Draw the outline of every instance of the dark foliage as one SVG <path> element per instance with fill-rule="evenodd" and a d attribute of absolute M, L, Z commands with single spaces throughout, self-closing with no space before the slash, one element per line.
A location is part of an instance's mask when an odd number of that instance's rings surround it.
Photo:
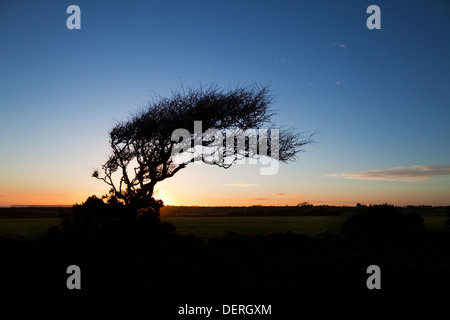
<path fill-rule="evenodd" d="M 444 229 L 445 229 L 450 231 L 450 209 L 448 206 L 446 209 L 446 215 L 447 219 L 444 222 L 444 227 L 443 225 Z"/>
<path fill-rule="evenodd" d="M 366 207 L 361 207 L 357 213 L 347 219 L 342 225 L 341 230 L 344 235 L 361 239 L 374 240 L 381 241 L 398 239 L 411 236 L 416 235 L 424 230 L 424 222 L 422 217 L 415 213 L 404 214 L 400 209 L 391 205 L 386 204 L 382 205 L 377 205 Z"/>
<path fill-rule="evenodd" d="M 152 242 L 145 246 L 130 246 L 128 242 L 94 241 L 91 237 L 75 242 L 71 237 L 51 238 L 34 242 L 0 239 L 0 249 L 2 261 L 0 268 L 0 293 L 24 301 L 46 297 L 51 302 L 66 299 L 72 303 L 78 297 L 93 301 L 104 301 L 106 306 L 116 307 L 115 303 L 124 303 L 123 297 L 129 297 L 136 305 L 136 298 L 142 298 L 145 307 L 171 300 L 175 306 L 182 306 L 190 301 L 200 301 L 205 304 L 215 302 L 220 304 L 250 301 L 271 304 L 292 299 L 294 306 L 309 299 L 322 301 L 326 299 L 341 300 L 392 298 L 398 303 L 399 298 L 436 298 L 450 297 L 448 259 L 450 252 L 449 233 L 428 234 L 419 242 L 408 242 L 380 243 L 375 247 L 343 237 L 317 238 L 291 233 L 277 234 L 265 236 L 247 236 L 228 232 L 224 237 L 204 241 L 193 236 L 182 236 L 170 237 L 158 242 Z M 382 272 L 382 290 L 368 290 L 365 284 L 368 276 L 365 269 L 372 264 L 380 265 Z M 68 290 L 66 286 L 67 275 L 66 268 L 74 263 L 82 269 L 81 290 Z M 172 311 L 163 310 L 168 319 Z"/>
<path fill-rule="evenodd" d="M 61 221 L 60 228 L 54 228 L 48 231 L 50 235 L 58 234 L 58 231 L 72 236 L 103 237 L 119 237 L 128 239 L 145 238 L 171 234 L 175 232 L 175 228 L 170 223 L 162 223 L 159 218 L 159 213 L 160 209 L 163 205 L 163 201 L 152 198 L 148 202 L 146 208 L 140 208 L 129 205 L 125 205 L 117 200 L 114 196 L 109 197 L 106 202 L 94 195 L 87 198 L 87 200 L 81 204 L 75 204 L 72 208 L 73 215 L 69 215 L 62 212 L 60 215 Z"/>

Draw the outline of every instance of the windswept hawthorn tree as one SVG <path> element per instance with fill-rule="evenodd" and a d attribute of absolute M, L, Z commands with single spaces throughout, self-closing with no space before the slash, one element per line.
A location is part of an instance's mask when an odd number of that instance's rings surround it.
<path fill-rule="evenodd" d="M 110 188 L 110 195 L 116 198 L 125 205 L 139 209 L 150 207 L 154 201 L 152 196 L 157 183 L 173 176 L 195 158 L 195 145 L 208 146 L 215 138 L 195 133 L 194 122 L 201 121 L 203 130 L 210 128 L 222 131 L 255 129 L 264 127 L 273 128 L 272 117 L 276 114 L 270 107 L 273 99 L 268 86 L 239 86 L 233 89 L 223 90 L 214 84 L 195 88 L 183 88 L 172 92 L 171 97 L 155 99 L 148 107 L 131 115 L 130 119 L 117 123 L 110 132 L 111 155 L 102 166 L 102 170 L 94 170 L 93 177 L 103 180 Z M 294 161 L 302 147 L 311 142 L 311 136 L 305 138 L 294 129 L 278 130 L 278 149 L 276 153 L 269 147 L 267 155 L 282 162 Z M 250 150 L 259 150 L 249 148 L 250 138 L 246 137 L 246 149 L 242 152 L 234 142 L 231 149 L 224 143 L 220 148 L 216 148 L 212 153 L 220 152 L 222 156 L 234 157 L 231 163 L 213 163 L 226 169 L 240 157 L 259 157 L 258 152 L 250 152 Z M 180 127 L 192 133 L 182 143 L 192 152 L 192 160 L 181 163 L 174 161 L 173 151 L 180 146 L 181 140 L 173 139 L 172 133 Z"/>

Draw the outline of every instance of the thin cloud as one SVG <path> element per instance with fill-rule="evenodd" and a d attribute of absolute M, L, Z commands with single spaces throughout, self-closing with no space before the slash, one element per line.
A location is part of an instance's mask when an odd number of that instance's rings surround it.
<path fill-rule="evenodd" d="M 297 200 L 303 198 L 303 195 L 295 194 L 276 193 L 275 195 L 278 196 L 285 197 L 285 199 L 292 199 Z"/>
<path fill-rule="evenodd" d="M 235 184 L 221 184 L 217 186 L 233 187 L 256 187 L 261 185 L 257 184 L 246 184 L 239 183 Z"/>
<path fill-rule="evenodd" d="M 346 49 L 346 45 L 342 43 L 337 43 L 338 42 L 331 44 L 335 47 L 339 47 L 343 49 Z"/>
<path fill-rule="evenodd" d="M 337 83 L 335 84 L 339 85 L 345 82 L 345 80 L 340 80 L 335 82 Z"/>
<path fill-rule="evenodd" d="M 255 198 L 252 200 L 268 200 L 268 198 Z"/>
<path fill-rule="evenodd" d="M 424 181 L 432 177 L 450 175 L 450 165 L 439 165 L 435 166 L 418 166 L 400 167 L 396 168 L 352 173 L 338 173 L 327 175 L 333 177 L 346 179 L 365 180 L 392 181 Z"/>
<path fill-rule="evenodd" d="M 309 83 L 305 86 L 308 87 L 310 87 L 314 85 L 314 83 Z"/>

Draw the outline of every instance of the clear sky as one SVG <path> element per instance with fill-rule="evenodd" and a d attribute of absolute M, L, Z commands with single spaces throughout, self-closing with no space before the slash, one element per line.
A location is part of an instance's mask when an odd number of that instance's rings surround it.
<path fill-rule="evenodd" d="M 156 186 L 157 193 L 169 205 L 294 205 L 305 201 L 315 204 L 351 205 L 376 203 L 450 205 L 450 1 L 329 1 L 325 0 L 307 1 L 136 1 L 0 1 L 0 206 L 35 204 L 54 205 L 80 203 L 92 194 L 103 195 L 109 190 L 106 185 L 91 177 L 92 170 L 101 166 L 109 155 L 108 132 L 117 120 L 126 119 L 129 113 L 144 105 L 156 94 L 164 96 L 184 83 L 193 86 L 214 81 L 224 87 L 240 84 L 270 84 L 276 98 L 273 107 L 278 110 L 277 123 L 319 133 L 296 162 L 281 166 L 277 175 L 261 176 L 257 165 L 238 165 L 227 170 L 208 165 L 192 165 Z M 66 25 L 68 5 L 77 4 L 81 10 L 81 30 L 69 30 Z M 381 10 L 381 29 L 369 30 L 366 25 L 368 5 L 377 4 Z"/>

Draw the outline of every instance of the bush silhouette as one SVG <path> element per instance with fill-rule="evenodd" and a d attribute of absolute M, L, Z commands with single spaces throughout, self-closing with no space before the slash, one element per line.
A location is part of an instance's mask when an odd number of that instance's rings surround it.
<path fill-rule="evenodd" d="M 444 222 L 444 229 L 449 230 L 450 230 L 450 208 L 446 208 L 446 213 L 447 211 L 446 215 L 447 219 Z"/>
<path fill-rule="evenodd" d="M 348 218 L 341 227 L 341 232 L 346 236 L 362 239 L 375 240 L 391 240 L 409 236 L 416 235 L 424 230 L 424 221 L 417 213 L 410 213 L 406 214 L 402 213 L 401 209 L 394 206 L 385 204 L 386 205 L 378 205 L 361 208 L 359 212 Z"/>
<path fill-rule="evenodd" d="M 72 206 L 73 216 L 60 213 L 61 222 L 60 226 L 64 232 L 71 235 L 84 236 L 107 236 L 112 237 L 121 236 L 130 239 L 167 235 L 175 232 L 174 226 L 168 223 L 162 223 L 159 218 L 160 209 L 163 205 L 163 201 L 151 198 L 146 208 L 139 208 L 128 205 L 125 205 L 112 195 L 106 202 L 102 199 L 94 195 L 87 198 L 87 200 L 81 204 L 76 204 Z M 52 234 L 56 233 L 55 229 L 48 231 Z"/>

